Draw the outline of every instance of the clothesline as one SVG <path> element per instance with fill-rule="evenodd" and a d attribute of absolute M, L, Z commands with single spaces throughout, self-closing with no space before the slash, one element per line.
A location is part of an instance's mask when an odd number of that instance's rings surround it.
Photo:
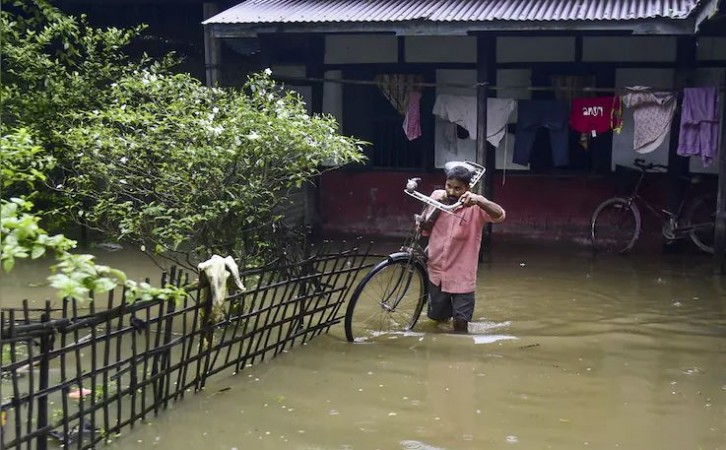
<path fill-rule="evenodd" d="M 553 165 L 564 166 L 569 164 L 569 150 L 570 129 L 580 133 L 580 146 L 587 150 L 590 140 L 603 133 L 612 131 L 619 133 L 623 126 L 623 105 L 633 110 L 633 150 L 640 154 L 649 153 L 660 147 L 671 129 L 677 105 L 677 96 L 673 93 L 635 91 L 623 96 L 596 97 L 588 98 L 582 97 L 570 100 L 518 100 L 502 98 L 487 98 L 486 116 L 483 121 L 479 115 L 476 98 L 472 96 L 441 94 L 437 96 L 432 112 L 436 116 L 467 131 L 469 136 L 460 136 L 451 124 L 445 129 L 443 143 L 453 153 L 457 153 L 458 139 L 468 138 L 476 141 L 481 123 L 486 127 L 486 140 L 497 149 L 502 139 L 506 135 L 506 128 L 516 107 L 517 113 L 513 163 L 525 166 L 529 164 L 538 130 L 544 129 L 548 130 Z M 720 110 L 717 90 L 711 86 L 684 90 L 681 102 L 680 129 L 677 154 L 681 156 L 700 156 L 705 166 L 709 165 L 718 151 Z M 418 118 L 420 114 L 417 105 L 414 110 L 408 109 L 406 119 L 411 114 Z"/>
<path fill-rule="evenodd" d="M 435 87 L 446 87 L 476 89 L 480 87 L 485 87 L 490 90 L 525 90 L 532 91 L 591 92 L 612 93 L 625 92 L 623 93 L 632 92 L 626 87 L 614 88 L 547 86 L 499 86 L 493 85 L 487 82 L 467 83 L 459 83 L 439 82 L 435 83 L 423 82 L 408 82 L 407 85 L 424 88 Z M 379 86 L 381 82 L 373 80 L 359 80 L 332 78 L 298 77 L 273 75 L 274 78 L 280 81 L 297 82 L 316 82 L 366 85 Z M 673 87 L 666 88 L 656 87 L 649 87 L 639 92 L 671 91 L 679 90 Z M 724 85 L 714 85 L 721 94 L 725 91 Z"/>

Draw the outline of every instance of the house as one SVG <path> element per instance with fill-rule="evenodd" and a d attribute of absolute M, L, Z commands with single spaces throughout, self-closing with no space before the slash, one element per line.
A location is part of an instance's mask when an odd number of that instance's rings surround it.
<path fill-rule="evenodd" d="M 431 1 L 397 0 L 262 0 L 205 2 L 198 0 L 114 0 L 105 6 L 132 4 L 140 16 L 148 16 L 172 31 L 173 11 L 193 11 L 193 17 L 204 19 L 204 67 L 209 84 L 241 84 L 247 71 L 269 67 L 279 79 L 302 94 L 312 111 L 336 115 L 343 133 L 369 141 L 367 165 L 325 172 L 304 201 L 307 220 L 329 233 L 402 235 L 410 230 L 412 216 L 421 206 L 401 192 L 408 177 L 421 177 L 424 193 L 442 184 L 441 166 L 449 159 L 476 159 L 488 167 L 484 192 L 508 209 L 508 220 L 494 228 L 494 236 L 587 242 L 590 216 L 597 205 L 620 186 L 621 167 L 631 167 L 636 157 L 670 167 L 667 175 L 654 175 L 649 195 L 665 207 L 675 208 L 679 199 L 679 176 L 686 173 L 702 173 L 705 188 L 719 191 L 721 217 L 716 235 L 722 242 L 726 234 L 723 211 L 726 189 L 724 151 L 707 167 L 696 157 L 686 158 L 676 155 L 679 125 L 678 110 L 660 144 L 649 153 L 635 154 L 633 140 L 634 127 L 632 111 L 624 107 L 622 132 L 604 132 L 588 137 L 571 130 L 565 148 L 554 151 L 547 131 L 537 131 L 526 165 L 515 153 L 519 108 L 508 118 L 503 137 L 493 145 L 480 137 L 489 124 L 489 98 L 569 101 L 576 97 L 615 96 L 626 93 L 625 87 L 639 85 L 680 94 L 684 87 L 717 85 L 722 98 L 726 76 L 726 2 L 713 0 L 546 0 L 453 0 Z M 409 141 L 402 128 L 408 91 L 420 92 L 420 136 Z M 458 127 L 433 112 L 436 101 L 446 96 L 464 99 L 469 106 Z M 658 238 L 660 225 L 654 220 L 643 228 Z M 63 0 L 88 7 L 88 0 Z"/>
<path fill-rule="evenodd" d="M 321 177 L 311 211 L 325 231 L 368 234 L 402 234 L 410 230 L 412 216 L 421 206 L 401 192 L 408 177 L 421 176 L 424 192 L 442 184 L 442 163 L 454 159 L 479 160 L 488 168 L 484 192 L 508 209 L 508 221 L 496 226 L 495 234 L 536 238 L 587 241 L 590 216 L 600 201 L 612 195 L 618 166 L 632 166 L 635 157 L 669 166 L 669 175 L 659 176 L 652 193 L 665 204 L 676 204 L 678 174 L 703 172 L 716 190 L 719 161 L 705 167 L 699 158 L 677 156 L 678 115 L 660 145 L 645 154 L 634 153 L 632 111 L 625 108 L 621 133 L 607 132 L 585 138 L 587 150 L 579 143 L 580 133 L 569 131 L 565 149 L 553 150 L 546 132 L 537 131 L 529 158 L 516 154 L 517 111 L 509 117 L 505 135 L 496 147 L 481 138 L 471 139 L 478 130 L 487 130 L 487 98 L 570 100 L 577 97 L 621 95 L 626 86 L 646 86 L 678 93 L 683 87 L 713 85 L 722 91 L 726 80 L 726 18 L 723 1 L 603 0 L 585 2 L 578 0 L 451 0 L 443 1 L 377 0 L 371 1 L 247 0 L 204 21 L 210 49 L 216 46 L 259 46 L 262 60 L 280 79 L 306 97 L 312 111 L 336 115 L 344 133 L 369 141 L 367 165 L 326 172 Z M 432 112 L 436 102 L 446 95 L 467 100 L 466 127 L 453 125 Z M 405 94 L 413 90 L 420 92 L 420 136 L 410 141 L 403 131 Z M 209 81 L 217 80 L 228 62 L 209 52 Z"/>

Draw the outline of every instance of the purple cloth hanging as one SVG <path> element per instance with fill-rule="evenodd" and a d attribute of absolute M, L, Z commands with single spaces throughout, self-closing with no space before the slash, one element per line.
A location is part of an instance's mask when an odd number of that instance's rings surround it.
<path fill-rule="evenodd" d="M 716 87 L 699 87 L 697 88 L 684 88 L 679 140 L 677 154 L 681 156 L 689 156 L 700 155 L 705 167 L 710 165 L 717 153 L 719 117 L 718 92 Z"/>

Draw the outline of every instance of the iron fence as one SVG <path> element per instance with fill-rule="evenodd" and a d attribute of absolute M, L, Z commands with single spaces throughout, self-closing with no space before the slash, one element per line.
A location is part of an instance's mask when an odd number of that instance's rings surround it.
<path fill-rule="evenodd" d="M 213 315 L 211 302 L 201 300 L 204 286 L 194 288 L 181 303 L 159 300 L 127 301 L 123 292 L 110 292 L 104 303 L 100 299 L 84 304 L 66 298 L 58 309 L 46 301 L 45 308 L 31 309 L 25 301 L 22 308 L 3 310 L 1 323 L 2 363 L 0 449 L 45 449 L 51 446 L 82 449 L 91 448 L 167 408 L 169 404 L 203 388 L 210 377 L 224 373 L 230 375 L 325 332 L 342 319 L 342 306 L 354 282 L 370 264 L 368 257 L 370 247 L 362 251 L 358 245 L 328 243 L 300 261 L 244 271 L 240 274 L 248 290 L 229 295 L 224 302 L 223 315 Z M 162 276 L 162 284 L 189 285 L 189 274 L 173 270 Z"/>

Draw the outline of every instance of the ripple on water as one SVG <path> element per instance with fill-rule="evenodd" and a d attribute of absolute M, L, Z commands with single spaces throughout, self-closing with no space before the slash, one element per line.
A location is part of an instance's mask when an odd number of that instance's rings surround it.
<path fill-rule="evenodd" d="M 470 322 L 468 329 L 470 333 L 474 333 L 478 334 L 485 333 L 488 331 L 504 328 L 510 327 L 512 323 L 511 321 L 496 322 L 492 321 L 482 320 L 481 319 L 478 321 Z"/>
<path fill-rule="evenodd" d="M 405 440 L 400 442 L 402 450 L 445 450 L 444 448 L 432 446 L 419 441 L 413 440 Z"/>
<path fill-rule="evenodd" d="M 515 340 L 519 339 L 515 336 L 507 335 L 474 335 L 473 338 L 475 344 L 485 344 L 494 343 L 499 341 L 510 340 Z"/>

